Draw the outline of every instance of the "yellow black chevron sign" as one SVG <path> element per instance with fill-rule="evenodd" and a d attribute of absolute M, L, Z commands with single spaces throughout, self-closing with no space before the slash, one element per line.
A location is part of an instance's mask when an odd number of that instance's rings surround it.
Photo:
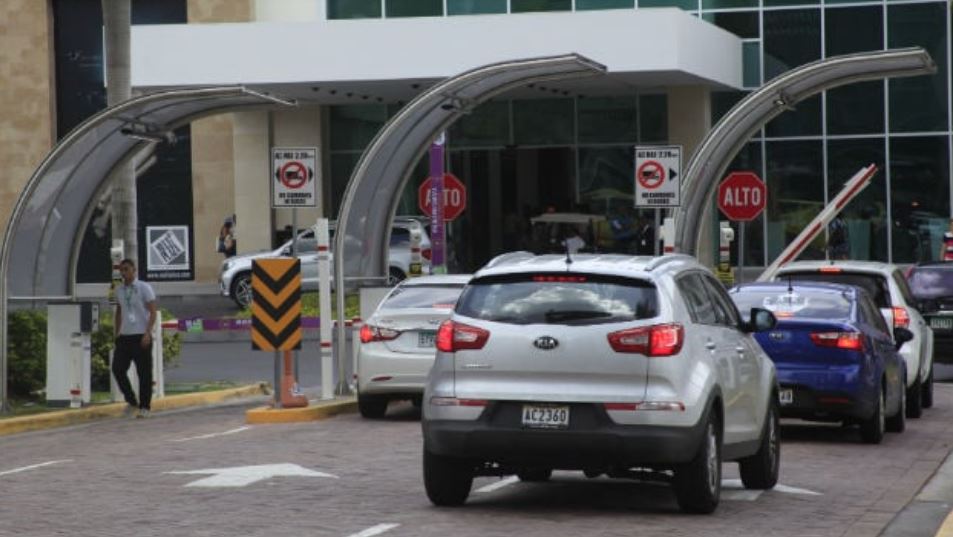
<path fill-rule="evenodd" d="M 283 351 L 300 349 L 302 340 L 301 317 L 301 287 L 300 260 L 291 258 L 253 260 L 252 275 L 252 346 L 254 350 Z"/>

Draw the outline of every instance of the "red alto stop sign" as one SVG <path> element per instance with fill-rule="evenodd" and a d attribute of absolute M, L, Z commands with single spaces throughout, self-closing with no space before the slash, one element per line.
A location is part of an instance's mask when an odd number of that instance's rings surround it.
<path fill-rule="evenodd" d="M 446 172 L 443 179 L 444 221 L 452 221 L 458 217 L 466 208 L 467 200 L 467 193 L 464 184 L 452 174 Z M 418 202 L 421 212 L 428 217 L 431 213 L 430 192 L 432 184 L 432 178 L 428 177 L 420 186 L 418 192 Z"/>
<path fill-rule="evenodd" d="M 731 221 L 749 221 L 755 219 L 765 208 L 767 194 L 765 185 L 755 172 L 741 171 L 733 172 L 718 186 L 718 207 Z"/>

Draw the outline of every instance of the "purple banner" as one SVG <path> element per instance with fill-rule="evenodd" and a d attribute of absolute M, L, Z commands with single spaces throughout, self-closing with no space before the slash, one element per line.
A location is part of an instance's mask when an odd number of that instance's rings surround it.
<path fill-rule="evenodd" d="M 445 272 L 443 268 L 445 256 L 444 189 L 444 156 L 445 136 L 442 132 L 439 137 L 431 144 L 429 155 L 429 175 L 431 179 L 430 201 L 431 213 L 431 231 L 430 235 L 431 247 L 431 272 L 439 274 Z"/>
<path fill-rule="evenodd" d="M 251 318 L 245 319 L 223 318 L 209 319 L 196 318 L 192 319 L 179 319 L 176 327 L 179 331 L 188 332 L 221 331 L 250 330 L 252 322 Z M 320 317 L 301 317 L 302 328 L 311 329 L 319 328 L 320 324 Z M 163 329 L 171 328 L 163 322 Z"/>

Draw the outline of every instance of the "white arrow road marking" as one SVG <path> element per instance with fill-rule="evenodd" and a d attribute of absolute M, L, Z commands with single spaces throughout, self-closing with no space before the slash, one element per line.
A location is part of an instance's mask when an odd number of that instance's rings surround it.
<path fill-rule="evenodd" d="M 194 475 L 211 474 L 213 476 L 188 483 L 185 487 L 241 487 L 275 477 L 316 477 L 339 478 L 334 475 L 307 469 L 295 464 L 286 463 L 282 464 L 261 465 L 187 471 L 164 472 L 170 474 Z"/>
<path fill-rule="evenodd" d="M 518 482 L 519 478 L 516 476 L 510 476 L 510 477 L 500 480 L 488 485 L 484 486 L 480 488 L 475 491 L 477 493 L 488 493 L 505 487 Z"/>
<path fill-rule="evenodd" d="M 38 468 L 62 463 L 71 462 L 74 460 L 72 459 L 67 459 L 63 460 L 55 460 L 14 469 L 0 472 L 0 476 L 3 476 L 22 472 Z"/>
<path fill-rule="evenodd" d="M 385 532 L 400 526 L 400 524 L 380 524 L 375 526 L 371 527 L 354 534 L 349 535 L 348 537 L 371 537 Z"/>
<path fill-rule="evenodd" d="M 746 501 L 753 501 L 759 498 L 764 491 L 758 490 L 749 490 L 745 489 L 740 479 L 722 479 L 722 485 L 723 489 L 722 498 L 727 500 Z M 823 494 L 817 492 L 805 489 L 787 486 L 778 483 L 772 490 L 778 492 L 791 494 L 810 495 L 814 496 Z"/>
<path fill-rule="evenodd" d="M 251 428 L 251 426 L 245 426 L 219 433 L 213 433 L 202 435 L 190 437 L 169 440 L 175 442 L 184 442 L 194 440 L 206 439 L 221 436 L 230 435 L 247 430 Z"/>

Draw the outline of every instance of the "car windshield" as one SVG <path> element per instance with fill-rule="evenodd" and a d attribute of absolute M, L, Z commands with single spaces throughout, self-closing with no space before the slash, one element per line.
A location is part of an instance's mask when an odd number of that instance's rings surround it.
<path fill-rule="evenodd" d="M 776 277 L 776 281 L 816 281 L 857 286 L 868 292 L 878 308 L 890 308 L 891 302 L 886 280 L 883 276 L 876 274 L 843 271 L 835 272 L 812 271 L 786 272 Z"/>
<path fill-rule="evenodd" d="M 460 285 L 404 285 L 396 288 L 383 304 L 381 308 L 388 309 L 421 308 L 453 308 L 464 287 Z"/>
<path fill-rule="evenodd" d="M 732 291 L 730 295 L 740 311 L 749 312 L 751 308 L 762 308 L 771 311 L 777 318 L 850 319 L 851 303 L 849 298 L 841 293 L 796 288 L 791 290 L 785 289 L 742 289 Z"/>
<path fill-rule="evenodd" d="M 560 273 L 556 274 L 525 274 L 489 277 L 472 281 L 460 298 L 456 310 L 460 315 L 491 321 L 515 324 L 544 324 L 583 325 L 620 322 L 651 318 L 658 315 L 658 301 L 656 288 L 651 282 L 620 277 Z"/>
<path fill-rule="evenodd" d="M 909 277 L 909 282 L 912 292 L 916 298 L 923 299 L 929 299 L 947 297 L 953 297 L 953 270 L 946 268 L 920 267 L 914 269 Z"/>

